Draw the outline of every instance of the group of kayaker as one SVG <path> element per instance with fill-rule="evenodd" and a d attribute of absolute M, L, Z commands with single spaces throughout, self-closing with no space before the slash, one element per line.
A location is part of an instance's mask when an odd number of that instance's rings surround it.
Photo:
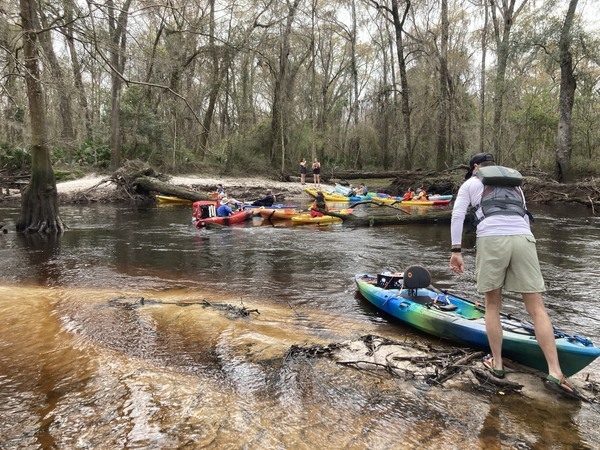
<path fill-rule="evenodd" d="M 409 186 L 406 191 L 402 198 L 403 202 L 405 200 L 420 200 L 425 201 L 428 199 L 426 190 L 421 186 L 415 190 L 414 190 L 412 186 Z"/>
<path fill-rule="evenodd" d="M 239 201 L 233 198 L 229 198 L 220 182 L 216 187 L 217 204 L 218 204 L 216 212 L 217 216 L 222 217 L 227 217 L 231 215 L 236 211 L 230 206 L 234 206 L 235 210 L 243 209 L 247 206 L 256 207 L 268 207 L 273 205 L 276 199 L 271 189 L 267 189 L 264 197 L 251 203 L 247 204 L 242 201 Z"/>

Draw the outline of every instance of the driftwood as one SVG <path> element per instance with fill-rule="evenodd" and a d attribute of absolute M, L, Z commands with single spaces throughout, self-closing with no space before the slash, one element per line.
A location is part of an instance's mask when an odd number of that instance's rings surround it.
<path fill-rule="evenodd" d="M 432 385 L 440 385 L 474 367 L 477 361 L 481 360 L 483 353 L 474 350 L 454 348 L 443 348 L 410 340 L 398 341 L 375 335 L 363 335 L 357 341 L 322 345 L 303 346 L 292 345 L 283 358 L 287 361 L 301 357 L 309 358 L 325 357 L 335 360 L 338 365 L 376 374 L 380 372 L 386 372 L 392 376 L 406 379 L 421 380 Z M 353 356 L 348 360 L 349 354 Z"/>
<path fill-rule="evenodd" d="M 415 380 L 434 385 L 460 389 L 469 382 L 479 390 L 500 395 L 514 393 L 527 396 L 544 394 L 536 394 L 540 380 L 545 374 L 505 359 L 510 375 L 505 379 L 496 378 L 483 366 L 482 359 L 484 352 L 468 348 L 448 347 L 438 347 L 431 344 L 411 339 L 400 341 L 376 335 L 364 335 L 352 341 L 306 346 L 292 345 L 284 357 L 284 361 L 288 362 L 301 359 L 318 358 L 327 358 L 344 367 L 350 368 L 379 377 L 392 377 L 407 380 Z M 580 391 L 576 397 L 581 401 L 588 403 L 599 403 L 598 383 L 589 376 L 576 387 Z M 564 398 L 565 394 L 558 392 L 559 397 Z"/>
<path fill-rule="evenodd" d="M 147 195 L 151 193 L 157 193 L 163 195 L 174 196 L 192 201 L 205 200 L 214 200 L 206 193 L 202 193 L 180 186 L 164 182 L 157 179 L 146 176 L 140 176 L 135 179 L 132 184 L 135 188 L 136 192 L 140 194 Z"/>
<path fill-rule="evenodd" d="M 343 221 L 343 225 L 354 226 L 375 226 L 423 223 L 431 224 L 440 223 L 446 223 L 450 222 L 452 211 L 448 209 L 440 210 L 434 210 L 419 214 L 414 214 L 401 208 L 388 205 L 378 205 L 398 210 L 397 214 L 393 215 L 377 215 L 375 214 L 362 217 L 354 214 L 344 214 L 339 212 L 319 209 L 316 210 L 326 215 L 341 218 Z M 366 201 L 357 203 L 356 205 L 370 202 Z"/>

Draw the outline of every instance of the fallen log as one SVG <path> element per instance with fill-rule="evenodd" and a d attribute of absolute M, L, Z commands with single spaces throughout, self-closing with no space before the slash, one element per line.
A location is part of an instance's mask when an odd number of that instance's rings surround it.
<path fill-rule="evenodd" d="M 132 184 L 137 193 L 148 196 L 153 193 L 163 195 L 174 196 L 192 201 L 205 200 L 213 200 L 208 193 L 202 193 L 184 187 L 163 182 L 155 178 L 144 176 L 140 176 L 135 179 Z"/>
<path fill-rule="evenodd" d="M 340 218 L 343 220 L 343 225 L 354 226 L 360 227 L 361 226 L 377 226 L 390 225 L 413 224 L 417 223 L 422 224 L 449 223 L 451 219 L 452 210 L 447 210 L 433 211 L 421 214 L 412 214 L 401 211 L 394 215 L 376 215 L 360 216 L 353 214 L 343 214 L 339 212 L 317 209 L 324 214 Z"/>

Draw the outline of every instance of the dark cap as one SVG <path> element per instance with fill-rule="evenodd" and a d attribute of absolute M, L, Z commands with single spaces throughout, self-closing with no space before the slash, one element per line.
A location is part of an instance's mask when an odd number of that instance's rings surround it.
<path fill-rule="evenodd" d="M 480 164 L 486 162 L 495 162 L 494 156 L 489 153 L 479 153 L 474 155 L 471 159 L 469 163 L 469 170 L 465 176 L 465 180 L 469 179 L 472 176 L 475 164 Z"/>

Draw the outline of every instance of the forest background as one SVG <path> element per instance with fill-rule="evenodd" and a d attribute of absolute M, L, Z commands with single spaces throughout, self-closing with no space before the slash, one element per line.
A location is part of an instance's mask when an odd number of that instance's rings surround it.
<path fill-rule="evenodd" d="M 28 173 L 31 165 L 31 147 L 42 140 L 57 171 L 117 169 L 125 160 L 138 159 L 173 173 L 206 173 L 270 175 L 297 173 L 300 158 L 320 159 L 325 175 L 340 170 L 444 169 L 467 162 L 470 155 L 479 151 L 493 151 L 500 163 L 518 168 L 535 167 L 553 174 L 560 181 L 600 174 L 600 36 L 595 1 L 471 0 L 213 0 L 148 2 L 144 0 L 73 1 L 7 0 L 0 9 L 0 99 L 2 119 L 0 130 L 0 168 L 5 174 Z M 34 112 L 25 83 L 32 78 L 43 105 L 43 115 Z M 47 131 L 36 137 L 38 117 L 43 117 Z M 24 42 L 28 32 L 35 45 L 29 52 Z"/>

